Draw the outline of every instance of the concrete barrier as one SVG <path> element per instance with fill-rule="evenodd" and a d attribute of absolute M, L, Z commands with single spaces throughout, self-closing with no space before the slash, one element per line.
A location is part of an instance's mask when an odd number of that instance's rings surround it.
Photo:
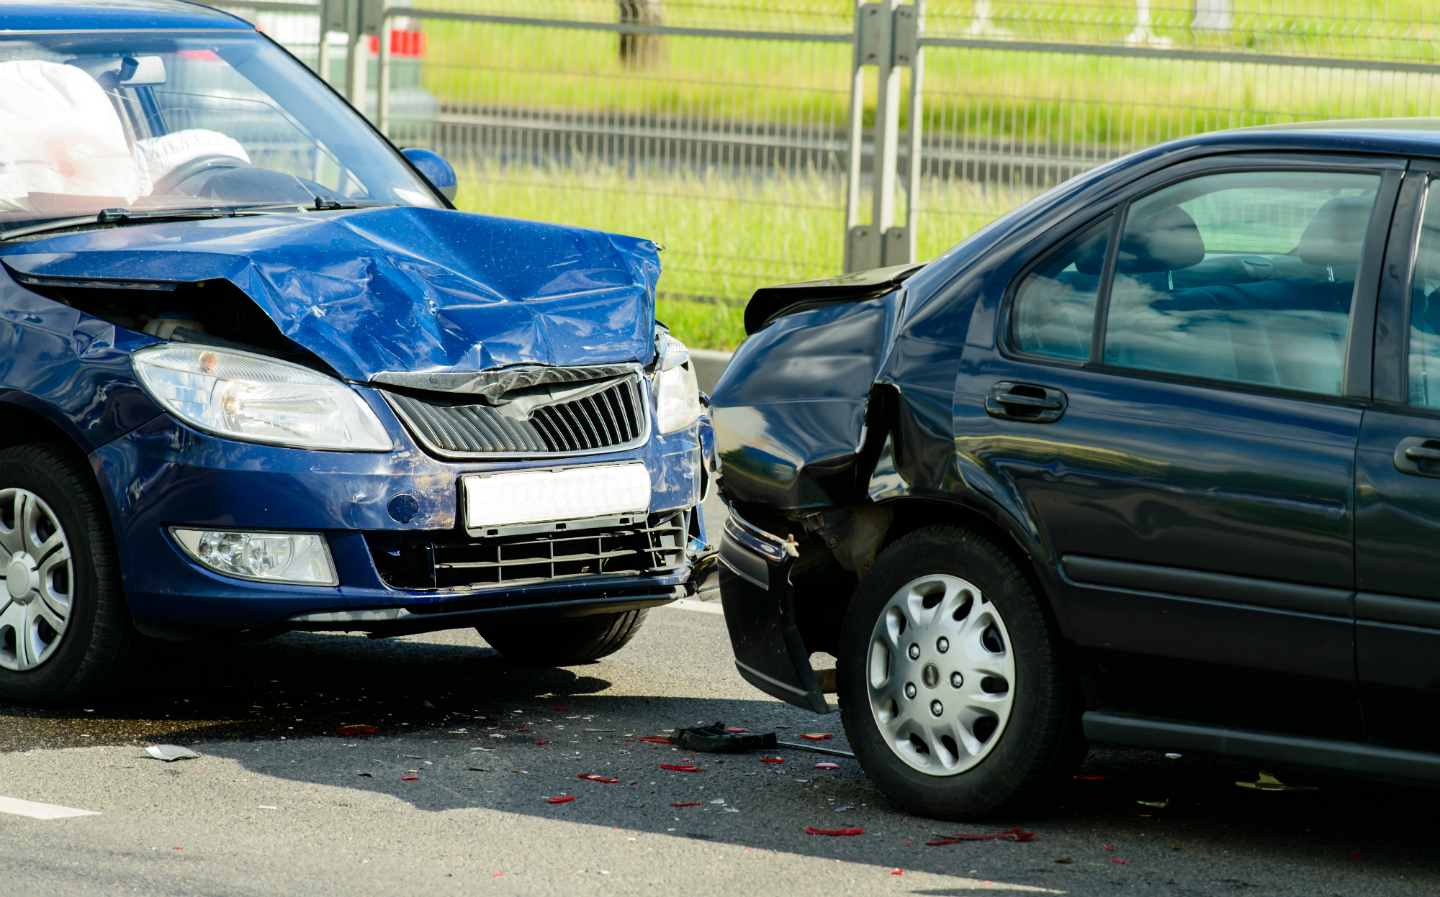
<path fill-rule="evenodd" d="M 698 349 L 691 349 L 690 353 L 700 391 L 711 394 L 721 375 L 730 361 L 731 353 L 722 351 Z"/>

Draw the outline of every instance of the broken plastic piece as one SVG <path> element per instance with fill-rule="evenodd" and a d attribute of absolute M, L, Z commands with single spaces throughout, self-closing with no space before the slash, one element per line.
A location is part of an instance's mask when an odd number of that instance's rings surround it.
<path fill-rule="evenodd" d="M 539 739 L 536 743 L 537 746 L 541 746 L 552 743 L 544 739 Z"/>
<path fill-rule="evenodd" d="M 1116 858 L 1112 858 L 1110 862 L 1117 864 L 1127 865 L 1128 861 L 1122 859 Z"/>
<path fill-rule="evenodd" d="M 1350 854 L 1349 855 L 1351 859 L 1358 860 L 1365 860 L 1365 858 L 1361 852 L 1357 851 Z"/>
<path fill-rule="evenodd" d="M 994 833 L 982 833 L 978 834 L 960 833 L 950 834 L 944 837 L 957 841 L 978 840 L 998 840 L 1020 842 L 1028 842 L 1035 838 L 1036 832 L 1028 832 L 1017 827 L 1007 830 Z"/>
<path fill-rule="evenodd" d="M 729 753 L 759 748 L 772 748 L 776 746 L 776 738 L 773 733 L 751 734 L 744 729 L 728 728 L 721 722 L 717 722 L 710 726 L 675 729 L 673 743 L 688 751 L 713 752 Z"/>
<path fill-rule="evenodd" d="M 187 748 L 176 745 L 151 745 L 146 748 L 147 755 L 166 762 L 173 762 L 177 760 L 200 758 L 200 754 Z"/>
<path fill-rule="evenodd" d="M 1169 800 L 1168 798 L 1161 801 L 1137 801 L 1138 804 L 1152 807 L 1163 808 L 1168 807 Z"/>
<path fill-rule="evenodd" d="M 1171 752 L 1165 754 L 1166 758 L 1174 760 L 1179 759 L 1183 756 L 1179 753 L 1175 753 Z"/>
<path fill-rule="evenodd" d="M 369 735 L 378 733 L 379 729 L 376 726 L 361 724 L 340 726 L 337 730 L 337 733 L 343 736 Z"/>
<path fill-rule="evenodd" d="M 419 777 L 417 776 L 402 776 L 401 779 L 403 781 L 418 781 Z"/>
<path fill-rule="evenodd" d="M 693 802 L 686 802 L 672 803 L 671 806 L 677 808 L 696 806 L 700 806 L 704 802 L 697 801 Z"/>
<path fill-rule="evenodd" d="M 732 734 L 748 733 L 749 729 L 740 727 L 726 727 L 725 732 Z"/>
<path fill-rule="evenodd" d="M 692 765 L 664 764 L 660 764 L 660 768 L 673 771 L 688 772 L 698 772 L 701 770 L 697 767 Z"/>
<path fill-rule="evenodd" d="M 1054 860 L 1053 862 L 1057 864 L 1069 864 L 1073 863 L 1072 858 L 1068 857 L 1062 857 Z"/>
<path fill-rule="evenodd" d="M 546 802 L 552 804 L 558 804 L 570 802 L 575 800 L 574 796 L 567 795 L 565 796 L 550 798 L 546 798 Z"/>
<path fill-rule="evenodd" d="M 1236 787 L 1268 791 L 1308 791 L 1319 790 L 1317 786 L 1287 785 L 1281 782 L 1267 771 L 1261 770 L 1257 782 L 1236 782 Z"/>
<path fill-rule="evenodd" d="M 784 762 L 784 758 L 778 757 L 762 757 L 759 762 L 766 763 L 780 763 Z"/>
<path fill-rule="evenodd" d="M 829 733 L 812 733 L 808 734 L 799 734 L 800 738 L 812 741 L 822 741 L 833 738 L 833 734 Z"/>
<path fill-rule="evenodd" d="M 577 778 L 603 783 L 619 783 L 620 780 L 616 778 L 609 778 L 594 774 L 578 774 Z"/>
<path fill-rule="evenodd" d="M 1103 775 L 1075 775 L 1072 777 L 1076 780 L 1085 781 L 1096 781 L 1103 780 L 1107 777 Z"/>
<path fill-rule="evenodd" d="M 561 712 L 568 712 L 568 708 L 559 706 L 554 706 L 550 707 L 550 711 Z"/>
<path fill-rule="evenodd" d="M 840 765 L 838 763 L 828 762 L 822 762 L 814 765 L 814 769 L 839 769 Z"/>
<path fill-rule="evenodd" d="M 667 738 L 646 736 L 637 738 L 636 741 L 648 742 L 660 744 L 673 745 L 675 742 Z"/>
<path fill-rule="evenodd" d="M 889 873 L 892 875 L 903 875 L 903 870 L 896 868 Z"/>
<path fill-rule="evenodd" d="M 926 846 L 942 846 L 956 843 L 955 839 L 946 839 L 929 842 L 926 842 Z"/>
<path fill-rule="evenodd" d="M 1110 851 L 1114 851 L 1117 849 L 1111 845 L 1102 842 L 1102 847 L 1106 850 Z"/>
<path fill-rule="evenodd" d="M 808 826 L 805 830 L 807 834 L 815 835 L 836 836 L 853 836 L 863 834 L 863 829 L 857 828 L 837 829 L 839 830 L 820 829 Z"/>

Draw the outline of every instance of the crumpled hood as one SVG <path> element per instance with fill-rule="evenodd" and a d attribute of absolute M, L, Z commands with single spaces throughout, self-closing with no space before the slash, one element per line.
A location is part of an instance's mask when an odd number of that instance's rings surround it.
<path fill-rule="evenodd" d="M 579 228 L 435 209 L 384 208 L 326 213 L 302 213 L 139 225 L 69 234 L 0 250 L 5 265 L 24 274 L 55 277 L 186 282 L 224 278 L 246 292 L 288 336 L 350 379 L 367 382 L 382 372 L 466 372 L 520 364 L 575 365 L 649 361 L 653 355 L 654 291 L 660 271 L 656 245 L 652 241 Z"/>

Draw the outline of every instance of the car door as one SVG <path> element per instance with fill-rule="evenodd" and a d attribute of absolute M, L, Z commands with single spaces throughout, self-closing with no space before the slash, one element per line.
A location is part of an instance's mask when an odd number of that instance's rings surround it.
<path fill-rule="evenodd" d="M 1440 163 L 1416 163 L 1406 176 L 1385 265 L 1377 319 L 1374 403 L 1364 414 L 1357 460 L 1357 535 L 1356 660 L 1369 740 L 1389 746 L 1440 750 Z"/>
<path fill-rule="evenodd" d="M 1052 242 L 999 288 L 1010 290 L 999 320 L 998 352 L 967 349 L 956 402 L 956 448 L 1016 496 L 1057 569 L 1062 607 L 1093 707 L 1137 714 L 1339 738 L 1363 738 L 1352 647 L 1354 457 L 1369 378 L 1375 288 L 1386 232 L 1404 162 L 1259 155 L 1187 163 L 1139 183 L 1105 215 Z"/>

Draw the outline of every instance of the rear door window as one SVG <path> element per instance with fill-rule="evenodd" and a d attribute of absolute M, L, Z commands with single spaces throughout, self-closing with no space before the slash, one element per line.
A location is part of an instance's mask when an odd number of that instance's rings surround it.
<path fill-rule="evenodd" d="M 1172 185 L 1131 203 L 1125 218 L 1108 305 L 1104 345 L 1104 363 L 1167 373 L 1336 395 L 1341 394 L 1348 323 L 1355 279 L 1381 179 L 1379 174 L 1312 171 L 1257 171 L 1207 175 Z"/>
<path fill-rule="evenodd" d="M 1410 312 L 1408 398 L 1410 405 L 1440 409 L 1440 181 L 1432 181 L 1427 190 L 1420 232 L 1416 251 Z"/>

